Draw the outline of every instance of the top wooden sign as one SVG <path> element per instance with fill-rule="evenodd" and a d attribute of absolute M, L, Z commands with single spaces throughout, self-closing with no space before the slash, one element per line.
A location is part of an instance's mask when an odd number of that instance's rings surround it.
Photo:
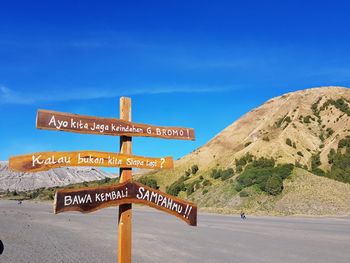
<path fill-rule="evenodd" d="M 36 127 L 40 129 L 55 130 L 80 133 L 105 135 L 120 136 L 132 136 L 155 137 L 170 139 L 191 140 L 195 139 L 194 129 L 189 128 L 171 127 L 165 127 L 134 123 L 114 118 L 104 118 L 66 113 L 44 110 L 37 110 Z"/>

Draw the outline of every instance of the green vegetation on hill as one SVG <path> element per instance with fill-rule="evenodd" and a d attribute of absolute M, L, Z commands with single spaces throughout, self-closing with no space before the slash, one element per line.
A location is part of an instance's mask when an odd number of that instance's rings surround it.
<path fill-rule="evenodd" d="M 280 164 L 275 167 L 275 160 L 272 158 L 268 158 L 260 157 L 262 158 L 252 160 L 251 163 L 247 164 L 244 170 L 236 179 L 237 182 L 236 189 L 238 191 L 251 186 L 256 185 L 263 191 L 271 195 L 277 195 L 281 193 L 283 189 L 283 180 L 287 178 L 291 173 L 295 165 L 289 164 Z"/>
<path fill-rule="evenodd" d="M 309 116 L 305 116 L 303 119 L 303 122 L 309 124 L 307 123 L 311 123 L 310 119 L 311 120 L 315 121 L 313 120 L 315 120 L 312 116 L 308 115 Z"/>
<path fill-rule="evenodd" d="M 278 128 L 282 127 L 284 123 L 286 123 L 284 127 L 285 129 L 292 121 L 289 115 L 288 117 L 287 114 L 285 115 L 278 119 L 275 123 L 275 127 Z"/>
<path fill-rule="evenodd" d="M 347 183 L 350 183 L 350 136 L 346 136 L 346 138 L 340 140 L 338 144 L 338 148 L 336 152 L 334 149 L 331 149 L 328 155 L 328 162 L 332 165 L 330 171 L 326 172 L 326 176 L 332 179 Z"/>
<path fill-rule="evenodd" d="M 211 177 L 214 179 L 219 179 L 219 178 L 223 181 L 224 181 L 230 178 L 234 175 L 234 170 L 231 168 L 227 168 L 229 169 L 213 169 L 211 173 Z"/>
<path fill-rule="evenodd" d="M 156 180 L 152 178 L 149 178 L 145 176 L 140 178 L 136 181 L 142 184 L 150 187 L 154 189 L 159 189 L 159 187 Z"/>
<path fill-rule="evenodd" d="M 187 195 L 191 195 L 195 190 L 201 187 L 204 183 L 201 182 L 205 179 L 202 176 L 198 177 L 200 178 L 190 182 L 185 182 L 188 180 L 197 173 L 199 169 L 198 165 L 194 164 L 196 165 L 192 165 L 192 167 L 185 171 L 185 175 L 182 176 L 177 180 L 170 185 L 166 187 L 166 193 L 167 193 L 174 196 L 178 196 L 181 191 L 186 191 Z"/>
<path fill-rule="evenodd" d="M 331 149 L 328 155 L 328 162 L 331 166 L 330 171 L 325 171 L 319 168 L 321 164 L 320 157 L 320 153 L 313 154 L 311 158 L 311 172 L 315 174 L 315 175 L 324 176 L 341 182 L 350 183 L 350 137 L 349 135 L 339 141 L 337 152 L 335 149 Z"/>
<path fill-rule="evenodd" d="M 340 110 L 340 111 L 346 113 L 349 117 L 350 115 L 350 109 L 348 103 L 345 99 L 341 98 L 336 100 L 330 99 L 328 100 L 321 106 L 320 111 L 322 111 L 329 107 L 331 105 L 336 106 L 334 107 Z"/>
<path fill-rule="evenodd" d="M 286 142 L 287 145 L 296 149 L 296 144 L 297 143 L 293 142 L 292 141 L 289 137 L 288 139 L 287 137 Z"/>

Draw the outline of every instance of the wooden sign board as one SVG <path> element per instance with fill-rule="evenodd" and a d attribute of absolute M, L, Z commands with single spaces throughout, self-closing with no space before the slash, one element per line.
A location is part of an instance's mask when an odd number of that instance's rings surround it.
<path fill-rule="evenodd" d="M 104 135 L 122 136 L 133 136 L 158 137 L 168 139 L 193 140 L 195 139 L 194 129 L 189 128 L 169 127 L 156 126 L 145 124 L 140 124 L 114 118 L 104 118 L 80 115 L 44 110 L 37 110 L 36 127 L 40 129 L 55 130 L 80 133 Z"/>
<path fill-rule="evenodd" d="M 19 156 L 11 157 L 9 160 L 9 168 L 12 170 L 22 172 L 32 172 L 45 171 L 54 168 L 72 166 L 81 166 L 104 167 L 138 168 L 153 169 L 169 169 L 173 168 L 173 161 L 172 157 L 156 158 L 111 153 L 94 151 L 77 151 L 73 152 L 45 152 L 35 153 Z"/>
<path fill-rule="evenodd" d="M 197 226 L 197 207 L 195 204 L 179 199 L 167 194 L 138 183 L 130 181 L 129 181 L 111 186 L 73 189 L 65 189 L 56 191 L 54 206 L 54 212 L 57 213 L 68 211 L 77 211 L 85 213 L 95 211 L 102 208 L 121 205 L 121 204 L 134 203 L 144 204 L 163 211 L 176 216 L 192 226 Z"/>

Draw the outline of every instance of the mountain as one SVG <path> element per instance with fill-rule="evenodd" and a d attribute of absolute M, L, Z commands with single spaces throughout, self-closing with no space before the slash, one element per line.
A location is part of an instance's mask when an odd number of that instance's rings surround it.
<path fill-rule="evenodd" d="M 65 186 L 65 185 L 89 181 L 99 180 L 103 179 L 107 177 L 111 177 L 111 174 L 106 173 L 96 168 L 87 167 L 80 167 L 78 168 L 74 167 L 58 168 L 48 171 L 33 173 L 14 172 L 8 169 L 8 162 L 0 161 L 0 191 L 24 191 L 45 187 Z"/>
<path fill-rule="evenodd" d="M 146 178 L 156 180 L 161 189 L 166 190 L 170 193 L 197 202 L 201 207 L 238 210 L 243 209 L 255 212 L 269 213 L 316 214 L 350 214 L 350 204 L 345 208 L 341 202 L 349 203 L 350 197 L 350 137 L 350 89 L 342 87 L 320 87 L 288 93 L 271 99 L 262 105 L 250 111 L 225 129 L 204 145 L 176 162 L 174 171 L 161 171 L 148 174 Z M 315 196 L 321 198 L 323 206 L 316 206 Z M 195 166 L 199 167 L 198 172 L 190 170 Z M 289 203 L 285 200 L 295 200 Z M 321 185 L 314 182 L 323 182 Z M 305 189 L 298 187 L 304 185 Z"/>

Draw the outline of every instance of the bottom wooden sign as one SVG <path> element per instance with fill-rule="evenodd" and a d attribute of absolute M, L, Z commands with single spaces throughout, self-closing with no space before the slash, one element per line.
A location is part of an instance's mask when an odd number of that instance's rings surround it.
<path fill-rule="evenodd" d="M 144 204 L 171 214 L 176 216 L 193 226 L 197 226 L 197 207 L 195 204 L 185 201 L 149 187 L 132 181 L 127 181 L 123 183 L 110 186 L 73 189 L 68 189 L 58 190 L 55 195 L 54 210 L 57 213 L 68 211 L 79 211 L 85 213 L 95 211 L 102 208 L 112 206 L 118 206 L 122 204 L 135 203 Z"/>

